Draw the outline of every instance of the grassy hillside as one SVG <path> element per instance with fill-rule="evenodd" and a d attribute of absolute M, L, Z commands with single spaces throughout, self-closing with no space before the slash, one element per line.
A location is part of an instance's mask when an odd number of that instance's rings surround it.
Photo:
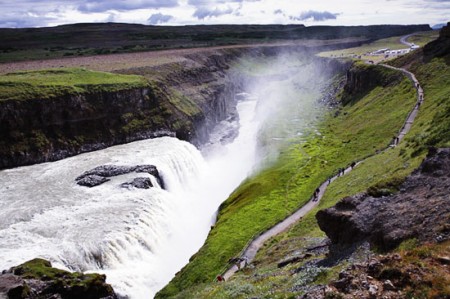
<path fill-rule="evenodd" d="M 18 72 L 0 75 L 0 101 L 12 100 L 44 99 L 71 94 L 89 92 L 115 91 L 143 87 L 147 86 L 147 82 L 143 77 L 134 75 L 121 75 L 109 73 L 89 71 L 85 69 L 69 68 L 62 68 L 60 69 L 50 69 L 46 70 Z"/>
<path fill-rule="evenodd" d="M 327 282 L 332 278 L 336 278 L 339 271 L 346 263 L 330 268 L 321 268 L 315 272 L 301 272 L 297 274 L 294 270 L 308 263 L 308 258 L 281 269 L 276 266 L 278 262 L 299 253 L 301 249 L 314 244 L 316 238 L 325 236 L 316 224 L 315 213 L 319 210 L 333 205 L 340 199 L 366 190 L 370 187 L 387 189 L 393 192 L 403 178 L 418 166 L 423 158 L 428 146 L 450 147 L 449 133 L 450 123 L 450 67 L 442 57 L 425 64 L 416 59 L 409 69 L 416 73 L 425 91 L 425 101 L 411 130 L 400 146 L 369 158 L 347 175 L 339 178 L 330 185 L 320 205 L 287 232 L 269 241 L 259 253 L 253 265 L 240 272 L 229 281 L 222 283 L 212 282 L 214 277 L 226 264 L 227 259 L 237 254 L 245 244 L 243 234 L 257 233 L 270 219 L 274 222 L 288 209 L 305 202 L 317 185 L 338 168 L 363 157 L 374 154 L 375 150 L 385 147 L 400 127 L 415 101 L 415 93 L 409 81 L 405 80 L 394 86 L 376 87 L 356 103 L 331 112 L 320 124 L 320 135 L 312 136 L 305 142 L 292 144 L 286 147 L 275 165 L 243 183 L 223 205 L 218 223 L 210 235 L 205 245 L 188 266 L 159 294 L 159 298 L 173 297 L 182 298 L 294 298 L 304 292 L 304 286 Z M 432 289 L 432 285 L 426 290 L 411 290 L 411 296 L 422 296 Z M 406 253 L 409 262 L 418 262 L 417 253 Z M 446 292 L 440 285 L 433 292 Z M 435 275 L 434 281 L 441 282 L 443 278 Z M 237 228 L 233 227 L 233 221 L 241 225 Z M 423 267 L 431 266 L 422 262 Z"/>
<path fill-rule="evenodd" d="M 401 127 L 406 116 L 415 103 L 415 92 L 410 82 L 404 77 L 397 85 L 379 86 L 369 91 L 366 97 L 353 104 L 330 112 L 324 118 L 315 132 L 306 136 L 290 139 L 284 146 L 276 163 L 244 182 L 221 207 L 218 219 L 205 244 L 192 260 L 157 297 L 162 298 L 173 296 L 180 298 L 202 298 L 218 298 L 215 294 L 203 295 L 190 293 L 187 288 L 194 287 L 200 283 L 210 282 L 227 267 L 227 261 L 239 254 L 249 240 L 281 220 L 308 201 L 316 187 L 336 172 L 338 168 L 346 166 L 353 161 L 362 159 L 387 146 L 392 138 Z M 377 68 L 380 74 L 390 75 L 392 71 L 376 66 L 372 66 L 368 68 Z"/>

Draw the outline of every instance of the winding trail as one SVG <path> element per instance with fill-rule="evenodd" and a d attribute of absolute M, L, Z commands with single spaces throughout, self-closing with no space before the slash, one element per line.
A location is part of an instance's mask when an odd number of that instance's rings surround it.
<path fill-rule="evenodd" d="M 409 34 L 401 37 L 400 40 L 401 43 L 410 47 L 414 45 L 414 43 L 411 43 L 407 41 L 408 38 L 416 34 L 414 33 L 410 34 Z"/>
<path fill-rule="evenodd" d="M 305 215 L 315 207 L 316 207 L 322 198 L 329 184 L 341 175 L 336 175 L 324 182 L 318 187 L 319 191 L 317 198 L 312 197 L 306 204 L 289 216 L 271 228 L 259 235 L 250 242 L 242 253 L 239 258 L 235 259 L 237 262 L 226 270 L 221 276 L 224 280 L 228 280 L 231 276 L 241 269 L 247 266 L 248 263 L 252 262 L 255 257 L 257 252 L 267 240 L 287 230 L 292 225 L 301 219 Z M 417 100 L 415 106 L 408 115 L 404 123 L 397 136 L 398 140 L 391 143 L 385 150 L 396 146 L 410 130 L 417 115 L 420 107 L 424 99 L 424 94 L 423 90 L 414 74 L 404 69 L 384 64 L 378 64 L 384 67 L 402 72 L 412 81 L 417 92 Z M 349 167 L 344 170 L 344 175 L 352 170 L 354 167 Z M 362 163 L 365 159 L 358 162 L 354 166 Z M 405 39 L 410 36 L 404 36 Z"/>

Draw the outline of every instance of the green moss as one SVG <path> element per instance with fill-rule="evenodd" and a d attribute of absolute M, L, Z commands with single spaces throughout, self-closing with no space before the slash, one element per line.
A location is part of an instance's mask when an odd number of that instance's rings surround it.
<path fill-rule="evenodd" d="M 50 69 L 46 70 L 18 72 L 0 75 L 0 101 L 8 100 L 46 99 L 71 94 L 94 92 L 112 92 L 122 90 L 145 87 L 147 84 L 146 80 L 142 77 L 134 75 L 122 75 L 110 73 L 90 71 L 85 69 L 71 68 L 63 68 L 59 69 Z"/>
<path fill-rule="evenodd" d="M 44 293 L 48 292 L 54 294 L 60 294 L 64 298 L 88 298 L 92 299 L 97 298 L 102 298 L 114 294 L 112 287 L 105 283 L 105 275 L 95 274 L 85 274 L 77 272 L 70 272 L 52 267 L 51 263 L 43 259 L 37 258 L 12 268 L 13 273 L 25 279 L 31 279 L 49 282 L 44 288 L 38 291 Z M 25 286 L 24 291 L 29 291 L 29 287 L 26 283 Z"/>

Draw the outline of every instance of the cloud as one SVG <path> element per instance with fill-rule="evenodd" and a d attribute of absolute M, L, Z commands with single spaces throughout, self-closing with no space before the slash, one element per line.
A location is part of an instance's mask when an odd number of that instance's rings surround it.
<path fill-rule="evenodd" d="M 104 12 L 110 10 L 125 11 L 138 9 L 153 8 L 174 7 L 178 6 L 178 0 L 98 0 L 92 1 L 84 0 L 78 6 L 78 10 L 82 12 Z"/>
<path fill-rule="evenodd" d="M 169 22 L 172 18 L 173 20 L 173 16 L 169 15 L 166 15 L 159 13 L 155 14 L 152 14 L 148 19 L 149 23 L 153 25 L 155 25 Z"/>
<path fill-rule="evenodd" d="M 206 7 L 199 7 L 201 8 L 197 8 L 193 15 L 195 17 L 200 20 L 202 20 L 206 18 L 216 17 L 228 14 L 232 14 L 234 10 L 230 7 L 223 9 L 218 8 L 210 9 Z"/>
<path fill-rule="evenodd" d="M 273 12 L 275 15 L 279 14 L 283 14 L 284 16 L 284 12 L 280 9 L 278 9 Z"/>
<path fill-rule="evenodd" d="M 218 4 L 233 3 L 252 2 L 258 2 L 262 0 L 188 0 L 188 4 L 190 5 L 197 6 L 202 6 Z"/>
<path fill-rule="evenodd" d="M 323 21 L 331 19 L 336 19 L 339 14 L 340 13 L 333 13 L 326 11 L 321 12 L 317 11 L 309 10 L 310 11 L 305 11 L 300 14 L 300 16 L 293 16 L 289 17 L 293 20 L 296 20 L 303 21 L 312 19 L 312 21 Z"/>
<path fill-rule="evenodd" d="M 58 20 L 61 16 L 57 10 L 46 12 L 39 11 L 31 9 L 27 11 L 11 11 L 0 15 L 0 28 L 25 28 L 45 26 L 49 23 L 53 22 Z"/>

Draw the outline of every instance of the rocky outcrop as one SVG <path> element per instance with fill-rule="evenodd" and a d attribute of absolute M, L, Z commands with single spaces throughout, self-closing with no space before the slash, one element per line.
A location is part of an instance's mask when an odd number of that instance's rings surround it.
<path fill-rule="evenodd" d="M 85 172 L 76 178 L 75 180 L 78 184 L 82 186 L 93 187 L 104 183 L 110 180 L 106 178 L 117 176 L 134 172 L 139 173 L 147 173 L 155 177 L 159 185 L 164 189 L 164 182 L 156 166 L 152 165 L 123 166 L 116 165 L 102 165 L 90 170 Z M 153 186 L 149 178 L 137 178 L 131 182 L 127 182 L 121 185 L 124 187 L 133 186 L 139 188 L 147 189 Z"/>
<path fill-rule="evenodd" d="M 354 63 L 348 70 L 346 76 L 346 83 L 344 87 L 344 92 L 342 98 L 342 102 L 344 105 L 354 103 L 369 93 L 374 88 L 378 86 L 386 86 L 398 84 L 398 83 L 404 76 L 399 72 L 387 69 L 381 66 L 371 65 L 359 63 Z"/>
<path fill-rule="evenodd" d="M 450 148 L 445 149 L 431 149 L 427 157 L 418 170 L 408 177 L 400 187 L 400 192 L 389 196 L 375 197 L 365 193 L 345 198 L 333 207 L 318 212 L 316 216 L 319 225 L 335 245 L 349 245 L 366 240 L 378 248 L 387 250 L 397 247 L 404 239 L 415 238 L 421 241 L 442 241 L 450 239 L 450 227 L 449 223 L 450 215 Z"/>
<path fill-rule="evenodd" d="M 159 103 L 165 99 L 156 94 L 153 87 L 113 92 L 95 92 L 83 94 L 61 96 L 57 98 L 25 100 L 6 100 L 0 101 L 0 169 L 16 166 L 56 160 L 80 153 L 100 149 L 116 144 L 130 142 L 136 140 L 161 136 L 174 136 L 179 131 L 188 130 L 185 126 L 175 127 L 170 124 L 181 116 L 166 115 L 166 118 L 157 117 L 165 106 Z"/>
<path fill-rule="evenodd" d="M 435 57 L 442 57 L 450 54 L 450 22 L 448 22 L 446 26 L 443 27 L 440 31 L 439 36 L 436 40 L 431 42 L 424 46 L 423 50 L 424 56 L 424 61 L 428 61 Z"/>
<path fill-rule="evenodd" d="M 105 282 L 106 275 L 94 274 L 73 273 L 59 269 L 53 268 L 50 262 L 42 259 L 35 259 L 3 272 L 0 276 L 0 297 L 12 299 L 51 298 L 73 299 L 77 298 L 94 299 L 104 298 L 109 299 L 117 298 L 112 287 Z"/>

